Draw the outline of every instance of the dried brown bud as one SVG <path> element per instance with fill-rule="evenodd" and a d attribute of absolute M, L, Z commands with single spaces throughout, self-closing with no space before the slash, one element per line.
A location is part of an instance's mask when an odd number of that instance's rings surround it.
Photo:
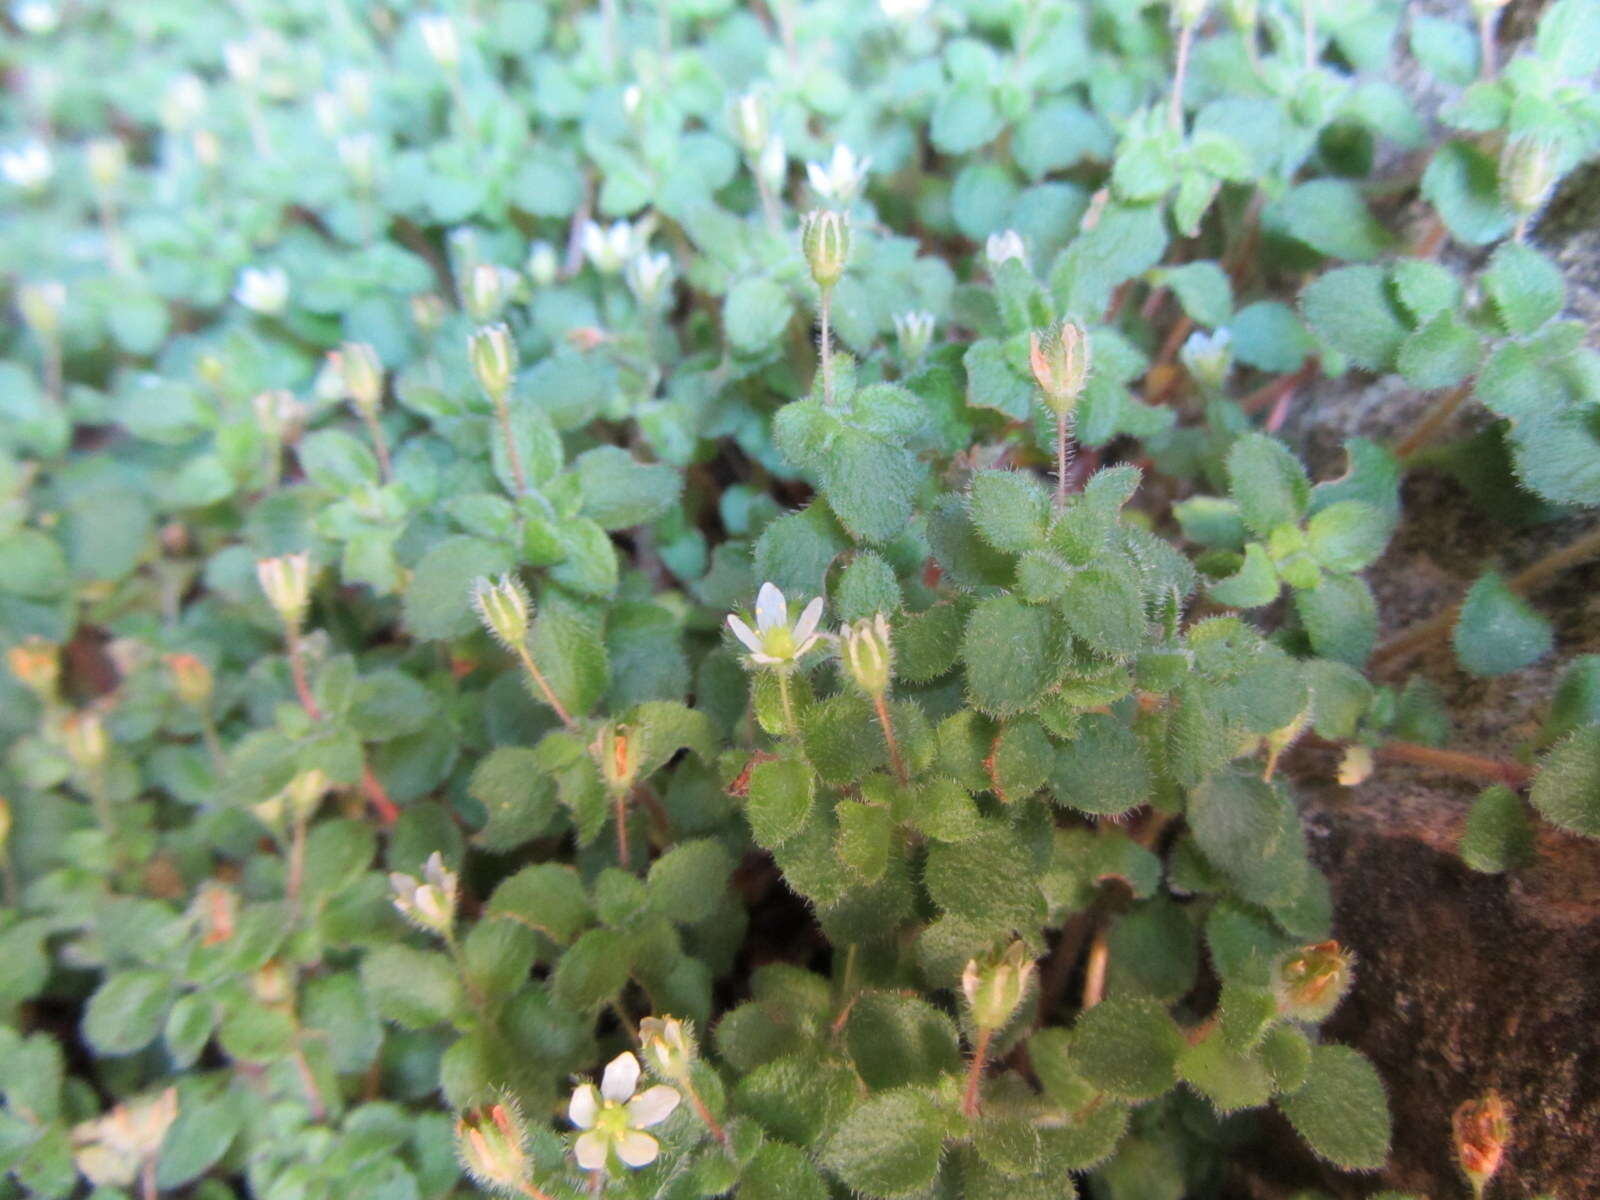
<path fill-rule="evenodd" d="M 1491 1090 L 1480 1098 L 1466 1101 L 1455 1110 L 1452 1119 L 1453 1138 L 1458 1161 L 1477 1195 L 1481 1195 L 1485 1186 L 1501 1167 L 1511 1137 L 1509 1114 L 1506 1104 L 1496 1091 Z"/>

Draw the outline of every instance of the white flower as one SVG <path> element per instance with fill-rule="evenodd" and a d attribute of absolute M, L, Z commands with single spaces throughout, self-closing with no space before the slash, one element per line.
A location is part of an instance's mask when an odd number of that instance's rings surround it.
<path fill-rule="evenodd" d="M 793 663 L 805 655 L 818 641 L 817 629 L 823 612 L 824 600 L 819 596 L 809 603 L 793 626 L 789 625 L 787 601 L 779 589 L 770 581 L 764 583 L 759 591 L 756 606 L 756 626 L 754 630 L 737 615 L 729 614 L 727 622 L 734 635 L 750 650 L 752 661 L 762 665 L 781 665 Z"/>
<path fill-rule="evenodd" d="M 638 84 L 633 84 L 624 89 L 622 100 L 625 114 L 631 118 L 637 116 L 642 99 L 642 89 Z"/>
<path fill-rule="evenodd" d="M 591 220 L 585 222 L 581 236 L 584 253 L 597 270 L 605 274 L 614 274 L 621 270 L 624 264 L 633 253 L 643 246 L 636 246 L 635 231 L 627 221 L 618 221 L 606 228 Z"/>
<path fill-rule="evenodd" d="M 599 1090 L 592 1084 L 583 1084 L 573 1092 L 568 1111 L 569 1119 L 581 1132 L 573 1147 L 578 1164 L 585 1170 L 598 1171 L 606 1169 L 612 1149 L 627 1167 L 644 1167 L 656 1159 L 661 1148 L 655 1137 L 641 1131 L 663 1122 L 676 1108 L 681 1098 L 676 1089 L 660 1084 L 634 1095 L 642 1068 L 632 1052 L 623 1052 L 606 1065 Z"/>
<path fill-rule="evenodd" d="M 397 872 L 390 873 L 392 903 L 403 916 L 421 929 L 448 937 L 454 922 L 458 876 L 444 866 L 441 852 L 435 850 L 424 863 L 424 879 L 420 880 L 408 874 Z"/>
<path fill-rule="evenodd" d="M 559 274 L 560 264 L 556 249 L 549 241 L 538 240 L 530 245 L 526 266 L 527 274 L 537 286 L 546 287 L 555 282 Z"/>
<path fill-rule="evenodd" d="M 641 252 L 630 259 L 625 270 L 626 283 L 642 307 L 655 308 L 664 297 L 672 276 L 672 260 L 668 254 Z"/>
<path fill-rule="evenodd" d="M 991 271 L 997 270 L 1005 261 L 1013 259 L 1018 260 L 1026 267 L 1028 263 L 1026 249 L 1020 234 L 1016 230 L 1008 229 L 989 236 L 986 243 L 986 255 Z"/>
<path fill-rule="evenodd" d="M 460 63 L 460 45 L 455 25 L 448 16 L 440 14 L 428 14 L 418 18 L 418 28 L 428 52 L 439 66 L 447 71 L 454 70 Z"/>
<path fill-rule="evenodd" d="M 239 40 L 223 44 L 223 55 L 226 68 L 231 78 L 242 87 L 251 88 L 259 81 L 262 64 L 262 50 L 255 40 Z"/>
<path fill-rule="evenodd" d="M 808 178 L 814 190 L 825 199 L 846 207 L 853 202 L 865 179 L 871 163 L 870 157 L 858 159 L 847 145 L 840 143 L 835 146 L 827 166 L 816 162 L 807 162 Z"/>
<path fill-rule="evenodd" d="M 777 191 L 781 188 L 788 169 L 788 157 L 786 145 L 782 137 L 774 134 L 767 141 L 761 150 L 757 163 L 757 172 L 762 182 L 772 191 Z"/>
<path fill-rule="evenodd" d="M 909 311 L 893 315 L 893 323 L 903 356 L 907 361 L 915 362 L 925 353 L 931 341 L 935 326 L 935 315 L 927 311 Z"/>
<path fill-rule="evenodd" d="M 883 15 L 892 21 L 908 22 L 922 15 L 930 6 L 931 0 L 879 0 L 879 5 Z"/>
<path fill-rule="evenodd" d="M 9 183 L 23 191 L 32 193 L 41 190 L 53 176 L 54 168 L 53 158 L 49 149 L 43 142 L 34 139 L 8 150 L 0 151 L 0 172 Z"/>
<path fill-rule="evenodd" d="M 279 267 L 256 268 L 247 266 L 241 271 L 233 294 L 236 301 L 245 307 L 259 314 L 271 316 L 281 314 L 287 306 L 289 294 L 289 280 L 287 274 Z"/>
<path fill-rule="evenodd" d="M 37 36 L 42 36 L 54 31 L 59 24 L 60 17 L 55 5 L 47 0 L 18 0 L 12 6 L 12 18 L 24 32 Z"/>
<path fill-rule="evenodd" d="M 746 153 L 752 155 L 759 154 L 767 143 L 770 129 L 768 109 L 763 97 L 759 92 L 751 91 L 738 96 L 733 109 L 733 124 L 736 135 Z"/>
<path fill-rule="evenodd" d="M 360 188 L 369 188 L 375 178 L 378 153 L 378 142 L 376 136 L 369 131 L 340 137 L 335 146 L 341 164 Z"/>
<path fill-rule="evenodd" d="M 1187 338 L 1180 351 L 1180 359 L 1192 377 L 1201 384 L 1214 390 L 1220 389 L 1225 383 L 1232 365 L 1231 335 L 1228 329 L 1222 327 L 1209 335 L 1197 330 Z"/>
<path fill-rule="evenodd" d="M 167 87 L 162 101 L 161 116 L 163 124 L 169 131 L 180 133 L 193 128 L 207 108 L 207 92 L 203 80 L 193 73 L 185 72 L 173 78 Z"/>

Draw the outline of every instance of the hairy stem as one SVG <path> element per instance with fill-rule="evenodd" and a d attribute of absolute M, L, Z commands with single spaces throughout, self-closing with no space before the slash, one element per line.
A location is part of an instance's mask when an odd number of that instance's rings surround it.
<path fill-rule="evenodd" d="M 628 821 L 627 792 L 623 789 L 617 789 L 613 795 L 614 816 L 616 827 L 617 846 L 619 865 L 625 870 L 629 869 L 631 860 Z"/>
<path fill-rule="evenodd" d="M 576 722 L 557 696 L 525 646 L 519 645 L 517 649 L 523 665 L 548 703 L 568 730 L 576 728 Z"/>
<path fill-rule="evenodd" d="M 504 442 L 518 497 L 527 494 L 527 481 L 519 450 L 514 440 L 506 394 L 502 391 L 492 396 L 500 429 Z"/>
<path fill-rule="evenodd" d="M 303 885 L 307 828 L 307 821 L 305 817 L 297 814 L 293 819 L 289 852 L 289 860 L 285 896 L 292 908 L 297 904 L 300 891 Z"/>
<path fill-rule="evenodd" d="M 681 1082 L 691 1106 L 698 1117 L 719 1144 L 725 1147 L 729 1146 L 729 1138 L 725 1129 L 715 1118 L 692 1083 L 686 1076 Z"/>
<path fill-rule="evenodd" d="M 831 299 L 831 289 L 824 288 L 821 293 L 820 314 L 820 350 L 824 392 L 824 405 L 831 405 L 833 400 L 831 336 L 830 323 Z"/>
<path fill-rule="evenodd" d="M 314 698 L 308 679 L 301 648 L 300 632 L 298 628 L 293 626 L 285 626 L 286 649 L 294 687 L 299 703 L 310 719 L 314 721 L 320 721 L 323 715 Z"/>
<path fill-rule="evenodd" d="M 1478 32 L 1480 56 L 1480 80 L 1492 81 L 1497 73 L 1497 58 L 1496 39 L 1499 9 L 1486 6 L 1479 12 L 1478 23 Z"/>
<path fill-rule="evenodd" d="M 979 1095 L 981 1080 L 986 1064 L 992 1033 L 990 1029 L 980 1028 L 970 1063 L 963 1095 L 962 1114 L 969 1119 L 976 1118 L 980 1111 L 980 1099 Z"/>
<path fill-rule="evenodd" d="M 883 732 L 891 767 L 899 783 L 903 786 L 908 785 L 908 775 L 899 750 L 885 694 L 879 693 L 873 697 L 877 718 Z"/>
<path fill-rule="evenodd" d="M 787 736 L 794 737 L 798 735 L 797 724 L 792 703 L 788 672 L 780 670 L 777 674 L 781 705 L 784 716 Z"/>
<path fill-rule="evenodd" d="M 1103 922 L 1097 929 L 1091 943 L 1086 964 L 1081 1003 L 1081 1007 L 1086 1010 L 1097 1005 L 1104 997 L 1106 975 L 1109 959 L 1109 927 Z"/>
<path fill-rule="evenodd" d="M 362 417 L 371 438 L 380 469 L 380 477 L 383 483 L 387 484 L 394 480 L 390 453 L 386 437 L 374 412 L 363 412 Z"/>
<path fill-rule="evenodd" d="M 1446 393 L 1429 406 L 1408 432 L 1394 447 L 1394 455 L 1403 461 L 1432 440 L 1472 394 L 1473 386 L 1469 380 Z"/>
<path fill-rule="evenodd" d="M 1531 780 L 1534 770 L 1519 763 L 1403 741 L 1392 741 L 1379 746 L 1375 752 L 1378 758 L 1405 763 L 1471 779 L 1483 779 L 1505 784 L 1514 789 L 1521 789 Z"/>
<path fill-rule="evenodd" d="M 1194 29 L 1192 22 L 1184 22 L 1179 28 L 1175 69 L 1169 111 L 1169 126 L 1174 133 L 1181 135 L 1184 130 L 1183 94 Z"/>

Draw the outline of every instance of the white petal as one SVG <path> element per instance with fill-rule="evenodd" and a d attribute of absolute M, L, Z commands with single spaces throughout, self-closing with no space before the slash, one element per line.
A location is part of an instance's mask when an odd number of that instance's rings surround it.
<path fill-rule="evenodd" d="M 646 1166 L 655 1160 L 659 1153 L 659 1143 L 652 1135 L 634 1130 L 628 1130 L 615 1144 L 618 1158 L 628 1166 L 637 1168 Z"/>
<path fill-rule="evenodd" d="M 813 635 L 797 646 L 794 656 L 797 659 L 801 658 L 813 648 L 819 639 L 819 635 Z"/>
<path fill-rule="evenodd" d="M 656 1085 L 641 1093 L 627 1104 L 630 1126 L 637 1129 L 649 1128 L 666 1119 L 679 1104 L 681 1097 L 677 1091 L 667 1085 Z"/>
<path fill-rule="evenodd" d="M 805 642 L 815 633 L 821 618 L 824 606 L 824 600 L 820 596 L 815 598 L 806 606 L 794 628 L 793 635 L 796 642 Z"/>
<path fill-rule="evenodd" d="M 785 625 L 788 619 L 787 603 L 781 591 L 770 581 L 762 584 L 757 596 L 756 607 L 757 628 L 762 632 Z"/>
<path fill-rule="evenodd" d="M 610 1062 L 604 1070 L 600 1091 L 604 1099 L 623 1104 L 632 1097 L 637 1086 L 641 1068 L 633 1053 L 625 1051 Z"/>
<path fill-rule="evenodd" d="M 777 665 L 787 660 L 782 659 L 760 652 L 753 652 L 751 656 L 752 660 L 758 664 L 763 665 Z"/>
<path fill-rule="evenodd" d="M 734 634 L 747 648 L 756 653 L 761 651 L 763 643 L 755 632 L 737 615 L 730 614 L 727 618 L 727 623 Z"/>
<path fill-rule="evenodd" d="M 821 196 L 828 197 L 832 195 L 832 181 L 821 165 L 815 162 L 807 162 L 807 173 L 810 184 Z"/>
<path fill-rule="evenodd" d="M 593 1171 L 602 1170 L 606 1167 L 609 1147 L 609 1141 L 605 1136 L 594 1130 L 583 1134 L 577 1139 L 574 1148 L 575 1156 L 582 1169 Z"/>
<path fill-rule="evenodd" d="M 589 1129 L 593 1127 L 599 1108 L 599 1097 L 594 1085 L 586 1083 L 575 1089 L 569 1104 L 569 1118 L 574 1125 L 582 1129 Z"/>

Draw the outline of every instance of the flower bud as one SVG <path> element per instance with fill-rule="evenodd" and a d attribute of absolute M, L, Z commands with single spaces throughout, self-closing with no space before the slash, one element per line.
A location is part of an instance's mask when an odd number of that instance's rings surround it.
<path fill-rule="evenodd" d="M 206 709 L 213 694 L 214 682 L 211 670 L 201 658 L 189 653 L 167 654 L 165 661 L 173 682 L 174 689 L 182 703 L 194 709 Z"/>
<path fill-rule="evenodd" d="M 325 773 L 319 769 L 313 768 L 298 773 L 292 777 L 281 793 L 288 812 L 297 823 L 308 820 L 332 785 Z"/>
<path fill-rule="evenodd" d="M 461 55 L 460 43 L 454 22 L 447 15 L 430 14 L 419 17 L 418 26 L 425 47 L 430 55 L 441 68 L 447 71 L 453 71 L 459 66 Z"/>
<path fill-rule="evenodd" d="M 1059 417 L 1069 414 L 1075 407 L 1085 387 L 1092 368 L 1091 344 L 1083 327 L 1072 320 L 1066 320 L 1058 329 L 1048 331 L 1042 339 L 1037 331 L 1030 338 L 1030 365 L 1035 379 L 1043 394 L 1045 404 Z"/>
<path fill-rule="evenodd" d="M 252 406 L 258 427 L 266 436 L 276 442 L 293 442 L 298 436 L 298 431 L 306 416 L 305 408 L 288 389 L 274 389 L 255 395 L 252 399 Z"/>
<path fill-rule="evenodd" d="M 222 49 L 226 70 L 233 81 L 246 89 L 252 88 L 259 80 L 262 62 L 261 48 L 255 40 L 239 40 L 223 44 Z"/>
<path fill-rule="evenodd" d="M 746 92 L 734 101 L 732 123 L 738 141 L 747 155 L 753 158 L 757 156 L 767 144 L 770 133 L 770 120 L 767 106 L 762 96 L 755 92 Z"/>
<path fill-rule="evenodd" d="M 462 305 L 470 318 L 478 325 L 487 325 L 500 319 L 508 298 L 507 272 L 495 263 L 478 262 L 465 275 L 461 289 Z"/>
<path fill-rule="evenodd" d="M 1507 205 L 1517 214 L 1525 217 L 1538 211 L 1545 204 L 1559 179 L 1556 148 L 1552 143 L 1533 136 L 1519 136 L 1508 139 L 1502 151 L 1499 169 L 1501 192 Z"/>
<path fill-rule="evenodd" d="M 839 635 L 846 667 L 853 682 L 868 696 L 879 697 L 886 692 L 892 677 L 892 647 L 889 627 L 884 614 L 878 613 L 870 620 L 862 620 L 851 626 L 841 626 Z"/>
<path fill-rule="evenodd" d="M 250 975 L 251 990 L 256 1000 L 269 1007 L 282 1008 L 289 1003 L 293 995 L 293 978 L 289 970 L 281 959 L 273 958 L 264 963 Z"/>
<path fill-rule="evenodd" d="M 643 1018 L 638 1027 L 641 1047 L 647 1060 L 658 1074 L 665 1078 L 682 1081 L 688 1078 L 697 1049 L 692 1032 L 685 1021 L 671 1016 L 655 1017 Z"/>
<path fill-rule="evenodd" d="M 902 359 L 907 365 L 920 361 L 930 345 L 935 325 L 935 316 L 929 311 L 909 311 L 894 315 L 893 320 Z"/>
<path fill-rule="evenodd" d="M 637 778 L 639 762 L 639 738 L 636 732 L 623 725 L 608 725 L 602 727 L 589 749 L 599 769 L 608 791 L 614 794 L 629 792 Z"/>
<path fill-rule="evenodd" d="M 1505 1102 L 1496 1091 L 1491 1090 L 1480 1098 L 1466 1101 L 1455 1110 L 1452 1119 L 1453 1140 L 1458 1162 L 1477 1196 L 1481 1197 L 1487 1184 L 1502 1166 L 1511 1135 L 1509 1115 Z"/>
<path fill-rule="evenodd" d="M 233 294 L 235 300 L 244 307 L 256 313 L 267 316 L 280 315 L 287 306 L 290 290 L 290 282 L 285 271 L 278 267 L 259 268 L 246 266 L 240 273 Z"/>
<path fill-rule="evenodd" d="M 788 172 L 788 159 L 787 148 L 783 138 L 778 135 L 772 135 L 761 150 L 756 165 L 756 172 L 761 182 L 771 191 L 776 192 L 781 190 Z"/>
<path fill-rule="evenodd" d="M 444 866 L 441 852 L 435 850 L 424 863 L 424 877 L 421 881 L 405 873 L 395 872 L 390 874 L 393 904 L 403 916 L 421 929 L 448 937 L 453 927 L 455 913 L 458 876 Z"/>
<path fill-rule="evenodd" d="M 345 68 L 339 75 L 336 81 L 337 92 L 347 111 L 355 118 L 363 119 L 370 115 L 372 94 L 372 82 L 370 74 L 357 68 Z"/>
<path fill-rule="evenodd" d="M 549 241 L 539 240 L 530 244 L 526 267 L 527 275 L 538 287 L 547 287 L 554 283 L 558 277 L 560 269 L 559 257 L 555 248 Z"/>
<path fill-rule="evenodd" d="M 993 1031 L 1005 1025 L 1020 1004 L 1035 965 L 1028 957 L 1024 945 L 1019 941 L 1012 943 L 999 957 L 982 964 L 976 959 L 969 961 L 962 975 L 961 986 L 972 1013 L 974 1023 L 979 1029 Z"/>
<path fill-rule="evenodd" d="M 447 314 L 444 302 L 440 297 L 432 293 L 421 293 L 411 297 L 410 304 L 412 319 L 419 332 L 425 336 L 431 336 L 442 324 Z"/>
<path fill-rule="evenodd" d="M 1232 365 L 1231 334 L 1225 327 L 1210 334 L 1196 331 L 1187 338 L 1180 351 L 1180 360 L 1192 378 L 1207 392 L 1220 392 L 1226 383 Z"/>
<path fill-rule="evenodd" d="M 260 587 L 282 622 L 290 629 L 297 631 L 309 607 L 311 583 L 311 567 L 308 553 L 298 553 L 257 560 L 257 574 Z"/>
<path fill-rule="evenodd" d="M 65 286 L 57 280 L 24 283 L 18 290 L 18 313 L 34 335 L 47 342 L 53 342 L 59 334 L 62 313 L 65 307 L 67 295 Z"/>
<path fill-rule="evenodd" d="M 98 714 L 91 710 L 82 710 L 67 717 L 62 726 L 63 743 L 68 757 L 76 768 L 84 772 L 95 772 L 103 768 L 109 757 L 109 741 L 102 721 Z"/>
<path fill-rule="evenodd" d="M 71 1128 L 70 1137 L 74 1165 L 94 1187 L 127 1189 L 131 1187 L 143 1169 L 157 1157 L 168 1132 L 180 1112 L 176 1088 L 167 1088 L 162 1092 L 119 1103 L 102 1116 L 81 1122 Z"/>
<path fill-rule="evenodd" d="M 113 192 L 121 181 L 126 170 L 127 154 L 125 145 L 118 139 L 111 137 L 93 139 L 86 147 L 88 173 L 93 187 L 103 195 Z"/>
<path fill-rule="evenodd" d="M 594 267 L 603 274 L 614 274 L 621 271 L 630 255 L 641 248 L 644 240 L 627 221 L 618 221 L 605 228 L 592 220 L 585 222 L 580 235 L 584 253 Z"/>
<path fill-rule="evenodd" d="M 1369 747 L 1362 745 L 1351 745 L 1345 749 L 1337 771 L 1337 782 L 1346 787 L 1355 786 L 1366 781 L 1373 773 L 1375 766 L 1373 753 Z"/>
<path fill-rule="evenodd" d="M 524 645 L 529 631 L 532 606 L 525 588 L 515 575 L 505 574 L 495 584 L 486 577 L 477 578 L 472 589 L 472 601 L 481 621 L 489 633 L 508 648 L 519 649 Z"/>
<path fill-rule="evenodd" d="M 997 271 L 1004 262 L 1014 259 L 1022 263 L 1025 268 L 1028 264 L 1026 249 L 1020 234 L 1016 230 L 1008 229 L 1001 232 L 990 234 L 985 243 L 985 254 L 991 273 Z"/>
<path fill-rule="evenodd" d="M 476 329 L 471 335 L 469 342 L 469 358 L 478 383 L 489 396 L 498 402 L 510 392 L 517 368 L 517 351 L 509 328 L 504 322 Z"/>
<path fill-rule="evenodd" d="M 378 156 L 378 141 L 372 133 L 360 133 L 340 137 L 336 143 L 336 149 L 341 165 L 351 177 L 352 182 L 359 191 L 370 191 L 376 179 Z"/>
<path fill-rule="evenodd" d="M 1171 0 L 1173 23 L 1181 27 L 1190 28 L 1197 26 L 1204 15 L 1210 0 Z"/>
<path fill-rule="evenodd" d="M 60 14 L 55 4 L 48 0 L 17 0 L 12 7 L 11 14 L 18 27 L 25 32 L 35 36 L 44 36 L 54 31 L 59 26 Z"/>
<path fill-rule="evenodd" d="M 1281 1013 L 1292 1019 L 1314 1023 L 1323 1020 L 1332 1012 L 1351 984 L 1353 957 L 1341 948 L 1338 942 L 1330 940 L 1287 952 L 1279 957 L 1272 973 L 1271 984 Z"/>
<path fill-rule="evenodd" d="M 630 259 L 625 269 L 625 280 L 638 303 L 643 308 L 652 310 L 658 308 L 669 290 L 672 273 L 672 259 L 665 253 L 655 253 L 641 252 Z"/>
<path fill-rule="evenodd" d="M 850 228 L 848 218 L 841 213 L 831 210 L 816 210 L 804 216 L 802 226 L 802 247 L 813 278 L 826 294 L 843 275 L 850 252 Z"/>
<path fill-rule="evenodd" d="M 43 701 L 50 702 L 56 698 L 56 691 L 60 676 L 60 651 L 57 645 L 37 636 L 31 636 L 7 650 L 7 661 L 13 674 Z"/>
<path fill-rule="evenodd" d="M 456 1141 L 458 1156 L 467 1173 L 484 1188 L 509 1194 L 521 1193 L 531 1165 L 526 1147 L 527 1131 L 519 1110 L 510 1100 L 502 1102 L 461 1113 L 456 1125 Z"/>
<path fill-rule="evenodd" d="M 331 352 L 329 357 L 336 365 L 344 392 L 361 415 L 370 418 L 376 415 L 382 400 L 384 389 L 384 369 L 375 349 L 371 344 L 346 342 L 339 351 Z"/>

